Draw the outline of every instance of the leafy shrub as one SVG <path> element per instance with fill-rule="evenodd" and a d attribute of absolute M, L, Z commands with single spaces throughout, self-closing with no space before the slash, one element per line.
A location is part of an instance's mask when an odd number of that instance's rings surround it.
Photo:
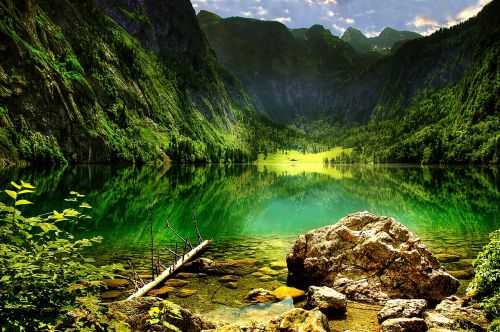
<path fill-rule="evenodd" d="M 484 310 L 489 316 L 495 320 L 490 328 L 492 330 L 500 330 L 499 322 L 500 316 L 500 230 L 497 230 L 490 235 L 490 243 L 484 247 L 483 251 L 478 256 L 474 263 L 475 271 L 475 276 L 468 288 L 468 294 L 474 296 L 482 301 Z"/>
<path fill-rule="evenodd" d="M 21 185 L 11 181 L 12 189 L 3 191 L 9 196 L 10 204 L 0 203 L 0 325 L 9 330 L 59 329 L 65 326 L 76 326 L 79 330 L 87 328 L 93 330 L 105 329 L 108 323 L 98 297 L 98 290 L 103 287 L 100 281 L 105 277 L 113 277 L 113 269 L 121 269 L 119 265 L 96 267 L 92 259 L 85 257 L 82 252 L 86 248 L 100 242 L 101 238 L 74 240 L 72 236 L 58 227 L 61 222 L 75 222 L 89 217 L 70 207 L 61 212 L 55 211 L 34 217 L 25 217 L 20 210 L 33 203 L 23 198 L 28 194 L 33 193 L 36 187 L 21 181 Z M 85 203 L 79 204 L 78 199 L 84 196 L 76 192 L 70 192 L 71 198 L 65 199 L 83 209 L 92 207 Z"/>

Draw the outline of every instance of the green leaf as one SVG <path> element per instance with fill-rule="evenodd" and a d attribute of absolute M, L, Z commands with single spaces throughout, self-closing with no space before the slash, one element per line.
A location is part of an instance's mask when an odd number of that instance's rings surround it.
<path fill-rule="evenodd" d="M 37 188 L 28 183 L 26 183 L 22 181 L 21 182 L 21 186 L 25 188 L 31 189 L 35 189 Z"/>
<path fill-rule="evenodd" d="M 64 201 L 71 202 L 77 202 L 77 199 L 75 198 L 67 198 L 63 200 L 66 200 Z"/>
<path fill-rule="evenodd" d="M 12 181 L 11 184 L 13 186 L 17 189 L 19 189 L 17 190 L 21 189 L 21 186 Z"/>
<path fill-rule="evenodd" d="M 32 193 L 35 191 L 31 190 L 22 190 L 18 192 L 18 196 L 19 195 L 27 193 Z"/>
<path fill-rule="evenodd" d="M 9 190 L 5 190 L 5 191 L 8 195 L 14 199 L 17 199 L 17 193 L 13 191 Z"/>
<path fill-rule="evenodd" d="M 40 226 L 39 227 L 46 233 L 53 230 L 56 231 L 60 230 L 59 229 L 58 227 L 52 224 L 48 223 L 42 223 L 38 225 Z"/>
<path fill-rule="evenodd" d="M 93 208 L 87 203 L 83 203 L 78 207 L 82 208 L 86 208 L 89 209 Z"/>
<path fill-rule="evenodd" d="M 27 200 L 20 200 L 15 202 L 15 206 L 22 205 L 26 205 L 33 204 L 33 203 Z"/>
<path fill-rule="evenodd" d="M 79 193 L 74 191 L 70 191 L 70 194 L 73 195 L 78 195 Z"/>

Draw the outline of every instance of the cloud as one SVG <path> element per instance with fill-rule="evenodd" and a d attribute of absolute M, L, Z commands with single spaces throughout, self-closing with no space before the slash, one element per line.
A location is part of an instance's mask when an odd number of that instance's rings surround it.
<path fill-rule="evenodd" d="M 467 20 L 472 17 L 476 16 L 482 9 L 485 5 L 492 1 L 490 0 L 479 0 L 476 5 L 468 7 L 467 7 L 462 10 L 454 17 L 448 17 L 446 24 L 447 28 L 448 27 L 455 25 L 459 23 Z"/>
<path fill-rule="evenodd" d="M 287 16 L 289 17 L 278 17 L 273 19 L 273 21 L 277 21 L 284 24 L 286 22 L 290 22 L 292 21 L 291 17 Z"/>
<path fill-rule="evenodd" d="M 431 26 L 439 26 L 439 24 L 437 21 L 423 15 L 417 15 L 412 22 L 410 22 L 407 24 L 417 28 Z"/>
<path fill-rule="evenodd" d="M 351 18 L 346 18 L 345 21 L 347 24 L 351 24 L 355 23 L 355 20 Z"/>
<path fill-rule="evenodd" d="M 340 32 L 342 35 L 346 30 L 347 29 L 334 23 L 333 25 L 332 23 L 332 27 L 336 30 Z"/>

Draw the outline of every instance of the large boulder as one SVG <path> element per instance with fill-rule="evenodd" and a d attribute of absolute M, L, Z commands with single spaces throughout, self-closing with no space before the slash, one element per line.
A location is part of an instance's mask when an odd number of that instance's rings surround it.
<path fill-rule="evenodd" d="M 393 218 L 380 216 L 367 212 L 358 212 L 340 219 L 336 224 L 309 231 L 304 235 L 299 236 L 287 258 L 289 284 L 304 288 L 311 285 L 323 285 L 335 288 L 335 283 L 337 279 L 356 281 L 365 280 L 371 288 L 379 290 L 390 298 L 418 298 L 433 301 L 439 301 L 446 297 L 455 293 L 459 285 L 458 280 L 451 276 L 425 246 L 421 244 L 418 237 Z"/>

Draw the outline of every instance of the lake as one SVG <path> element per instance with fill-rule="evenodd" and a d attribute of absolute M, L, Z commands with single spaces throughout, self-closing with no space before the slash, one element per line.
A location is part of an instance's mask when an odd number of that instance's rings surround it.
<path fill-rule="evenodd" d="M 138 270 L 147 273 L 150 256 L 151 236 L 152 230 L 156 250 L 175 244 L 176 236 L 164 226 L 168 219 L 178 233 L 196 242 L 193 212 L 202 238 L 215 240 L 203 256 L 215 259 L 233 259 L 250 258 L 258 260 L 265 266 L 274 262 L 283 262 L 295 238 L 308 230 L 333 223 L 349 213 L 367 210 L 376 214 L 394 217 L 419 236 L 424 244 L 443 258 L 446 268 L 462 280 L 461 294 L 472 276 L 471 262 L 488 239 L 488 233 L 500 228 L 500 174 L 498 168 L 482 167 L 427 167 L 394 165 L 386 166 L 363 166 L 283 165 L 175 165 L 163 168 L 143 167 L 79 166 L 56 169 L 37 169 L 29 168 L 4 171 L 0 174 L 1 188 L 6 190 L 11 180 L 22 180 L 37 186 L 36 193 L 30 199 L 35 205 L 23 208 L 34 214 L 70 207 L 72 203 L 64 201 L 72 190 L 87 195 L 82 200 L 94 207 L 87 212 L 93 217 L 77 225 L 68 224 L 66 229 L 78 237 L 103 236 L 103 243 L 90 252 L 100 262 L 116 261 L 126 263 L 130 258 Z M 238 290 L 222 289 L 220 299 L 214 299 L 214 290 L 220 289 L 217 279 L 205 279 L 192 282 L 192 287 L 199 293 L 187 298 L 171 298 L 176 302 L 212 316 L 248 316 L 248 306 L 243 310 L 242 297 L 253 287 L 274 288 L 286 282 L 286 269 L 269 280 L 260 282 L 257 277 L 241 280 Z M 171 260 L 169 254 L 165 251 L 161 256 L 165 263 Z M 294 303 L 286 303 L 281 304 L 285 309 Z M 266 308 L 270 313 L 281 308 Z"/>

